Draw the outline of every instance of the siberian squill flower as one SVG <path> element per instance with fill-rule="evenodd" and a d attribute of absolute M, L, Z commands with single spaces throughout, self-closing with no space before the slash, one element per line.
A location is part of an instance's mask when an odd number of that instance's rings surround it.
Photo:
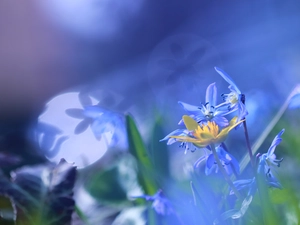
<path fill-rule="evenodd" d="M 228 94 L 223 94 L 223 96 L 225 103 L 227 103 L 229 106 L 230 111 L 237 110 L 238 110 L 238 120 L 236 121 L 239 121 L 243 119 L 248 115 L 248 111 L 247 111 L 242 98 L 244 98 L 243 95 L 230 76 L 221 69 L 217 67 L 215 67 L 215 69 L 229 84 L 229 88 L 231 92 Z"/>
<path fill-rule="evenodd" d="M 216 150 L 218 157 L 222 164 L 228 175 L 229 175 L 233 174 L 233 169 L 235 173 L 239 174 L 240 170 L 239 164 L 237 160 L 229 153 L 224 149 L 222 145 L 216 147 Z M 211 152 L 208 156 L 204 155 L 197 160 L 194 165 L 194 169 L 198 168 L 203 161 L 206 160 L 205 173 L 207 175 L 211 174 L 211 172 L 215 170 L 216 174 L 219 170 L 219 168 L 212 153 Z"/>
<path fill-rule="evenodd" d="M 273 174 L 271 169 L 274 165 L 279 167 L 283 159 L 276 159 L 276 157 L 274 153 L 276 146 L 282 141 L 281 136 L 284 132 L 283 128 L 276 136 L 272 142 L 272 143 L 267 152 L 259 156 L 259 161 L 257 173 L 261 174 L 266 177 L 266 182 L 269 187 L 272 187 L 281 189 L 282 187 L 278 180 L 277 179 Z M 244 180 L 240 180 L 234 181 L 234 184 L 238 191 L 246 188 L 250 188 L 249 189 L 248 195 L 254 195 L 256 191 L 257 187 L 255 177 L 252 179 Z M 233 194 L 233 192 L 230 193 Z"/>
<path fill-rule="evenodd" d="M 146 200 L 147 201 L 151 201 L 152 203 L 152 207 L 156 212 L 157 213 L 161 215 L 171 215 L 169 214 L 173 213 L 173 209 L 171 205 L 171 204 L 167 198 L 163 196 L 162 190 L 159 190 L 156 194 L 152 196 L 146 195 L 138 196 L 133 198 L 142 198 Z"/>
<path fill-rule="evenodd" d="M 189 135 L 185 136 L 173 135 L 169 137 L 174 139 L 175 137 L 176 141 L 183 142 L 187 142 L 192 143 L 196 146 L 200 148 L 203 148 L 213 143 L 214 144 L 219 144 L 223 142 L 226 138 L 229 132 L 235 127 L 241 123 L 243 122 L 241 121 L 237 122 L 237 117 L 234 117 L 230 122 L 228 126 L 224 128 L 220 131 L 219 126 L 214 122 L 212 122 L 208 121 L 207 124 L 198 124 L 192 117 L 185 115 L 183 117 L 183 121 L 185 125 L 187 130 L 190 131 Z"/>
<path fill-rule="evenodd" d="M 209 121 L 214 122 L 219 126 L 223 127 L 228 126 L 229 122 L 228 121 L 224 116 L 232 112 L 232 110 L 229 110 L 227 106 L 224 104 L 217 105 L 217 89 L 215 83 L 212 83 L 207 87 L 206 92 L 205 104 L 201 104 L 201 106 L 196 106 L 192 105 L 179 101 L 178 103 L 184 108 L 186 112 L 188 112 L 190 117 L 191 117 L 199 123 L 201 124 Z M 179 125 L 183 124 L 183 120 L 179 120 Z"/>
<path fill-rule="evenodd" d="M 275 166 L 280 167 L 280 163 L 281 163 L 283 159 L 276 159 L 276 155 L 274 153 L 276 146 L 282 141 L 281 136 L 284 132 L 286 130 L 282 129 L 276 136 L 273 141 L 267 152 L 267 153 L 262 154 L 259 158 L 259 160 L 258 173 L 262 174 L 262 173 L 266 175 L 266 180 L 269 185 L 276 188 L 280 188 L 281 189 L 282 187 L 280 183 L 277 179 L 272 172 L 272 168 Z"/>

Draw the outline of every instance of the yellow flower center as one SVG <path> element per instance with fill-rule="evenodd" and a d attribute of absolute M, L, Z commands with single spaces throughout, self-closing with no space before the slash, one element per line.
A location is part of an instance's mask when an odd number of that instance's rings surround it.
<path fill-rule="evenodd" d="M 237 117 L 235 117 L 231 120 L 229 125 L 220 131 L 218 125 L 214 122 L 208 121 L 206 125 L 200 125 L 192 118 L 188 116 L 183 116 L 183 120 L 186 126 L 187 130 L 191 131 L 192 133 L 192 137 L 190 136 L 169 136 L 172 138 L 176 138 L 178 142 L 179 141 L 185 142 L 189 142 L 199 147 L 205 147 L 210 144 L 213 143 L 220 143 L 224 141 L 231 130 L 238 125 L 243 122 L 243 120 L 236 123 L 237 119 Z"/>
<path fill-rule="evenodd" d="M 231 93 L 228 95 L 228 99 L 231 104 L 234 104 L 238 102 L 238 95 L 235 93 Z"/>
<path fill-rule="evenodd" d="M 202 139 L 212 139 L 216 138 L 219 133 L 219 129 L 218 124 L 217 126 L 215 122 L 211 122 L 209 121 L 208 120 L 207 125 L 198 126 L 196 130 L 195 130 L 193 134 L 195 138 Z"/>

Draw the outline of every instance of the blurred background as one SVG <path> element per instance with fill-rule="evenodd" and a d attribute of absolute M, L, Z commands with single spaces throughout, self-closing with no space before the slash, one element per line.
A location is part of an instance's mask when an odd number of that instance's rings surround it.
<path fill-rule="evenodd" d="M 83 169 L 99 160 L 98 167 L 104 166 L 102 158 L 117 132 L 117 152 L 124 152 L 127 144 L 125 134 L 117 131 L 118 124 L 122 124 L 122 113 L 132 114 L 146 143 L 150 138 L 149 133 L 158 115 L 163 122 L 163 137 L 171 131 L 178 128 L 177 124 L 184 112 L 177 102 L 181 101 L 196 105 L 205 100 L 206 87 L 216 81 L 219 94 L 228 93 L 227 84 L 214 70 L 215 65 L 228 72 L 245 95 L 249 113 L 248 121 L 251 141 L 253 143 L 281 106 L 290 92 L 300 80 L 300 1 L 243 1 L 155 0 L 64 0 L 29 0 L 24 3 L 14 0 L 0 2 L 0 113 L 1 151 L 5 154 L 11 153 L 14 166 L 19 166 L 20 158 L 28 158 L 24 162 L 35 163 L 48 160 L 58 162 L 62 157 Z M 105 120 L 112 121 L 104 124 L 113 127 L 103 130 L 88 129 L 89 121 L 92 128 L 94 123 L 83 118 L 94 118 L 106 114 Z M 180 179 L 184 172 L 176 159 L 170 163 L 174 176 Z M 175 146 L 170 146 L 175 158 L 182 157 L 182 150 Z M 42 142 L 48 148 L 55 149 L 55 154 L 49 155 L 49 149 L 43 150 Z M 98 104 L 101 109 L 87 109 L 86 106 Z M 32 145 L 37 146 L 33 152 Z M 294 124 L 297 133 L 299 128 Z M 79 125 L 81 119 L 86 120 Z"/>

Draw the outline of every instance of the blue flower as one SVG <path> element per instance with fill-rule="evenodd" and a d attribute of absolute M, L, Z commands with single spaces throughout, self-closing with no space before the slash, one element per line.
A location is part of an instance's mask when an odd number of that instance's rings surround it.
<path fill-rule="evenodd" d="M 138 196 L 133 198 L 142 198 L 146 200 L 147 201 L 151 201 L 152 203 L 152 207 L 156 212 L 157 213 L 161 215 L 169 215 L 174 212 L 170 202 L 167 198 L 165 198 L 162 192 L 162 190 L 159 190 L 156 194 L 152 196 L 146 195 Z"/>
<path fill-rule="evenodd" d="M 259 158 L 258 173 L 267 175 L 266 176 L 266 180 L 269 185 L 273 187 L 281 189 L 282 187 L 280 183 L 274 175 L 271 169 L 275 166 L 280 167 L 280 163 L 281 163 L 283 159 L 276 159 L 276 155 L 274 153 L 276 146 L 282 141 L 281 137 L 285 130 L 283 128 L 276 136 L 273 140 L 271 145 L 268 150 L 267 153 L 262 154 Z"/>
<path fill-rule="evenodd" d="M 221 162 L 228 175 L 230 175 L 234 172 L 239 174 L 240 170 L 240 167 L 238 161 L 220 145 L 221 146 L 216 147 L 216 151 Z M 211 153 L 212 154 L 202 156 L 195 162 L 194 167 L 195 169 L 198 168 L 203 161 L 206 160 L 205 173 L 207 175 L 211 174 L 211 173 L 214 169 L 216 173 L 217 173 L 219 169 L 214 157 L 215 156 Z"/>
<path fill-rule="evenodd" d="M 273 174 L 271 168 L 271 167 L 276 166 L 280 167 L 280 162 L 284 159 L 276 159 L 276 157 L 274 153 L 276 146 L 282 141 L 281 136 L 284 132 L 283 128 L 276 136 L 268 150 L 268 152 L 263 154 L 259 157 L 259 161 L 258 168 L 257 172 L 262 175 L 265 176 L 265 180 L 269 187 L 273 187 L 275 188 L 282 189 L 282 187 L 280 183 L 277 179 Z M 234 182 L 233 182 L 235 186 L 239 191 L 246 188 L 250 188 L 249 189 L 248 195 L 254 195 L 257 189 L 257 186 L 255 178 L 251 179 L 245 180 L 238 180 Z M 233 194 L 233 192 L 230 193 Z"/>
<path fill-rule="evenodd" d="M 241 92 L 234 82 L 230 76 L 221 69 L 217 67 L 215 67 L 215 69 L 229 84 L 229 88 L 231 92 L 228 94 L 224 94 L 222 95 L 226 104 L 230 105 L 229 106 L 230 111 L 233 111 L 238 110 L 238 121 L 242 120 L 246 116 L 248 115 L 248 111 L 247 111 L 242 98 L 244 98 L 243 94 Z"/>
<path fill-rule="evenodd" d="M 228 126 L 229 122 L 228 121 L 224 116 L 232 112 L 232 110 L 228 110 L 228 109 L 225 104 L 216 105 L 217 97 L 217 89 L 215 83 L 211 83 L 207 88 L 206 93 L 205 104 L 201 104 L 201 106 L 196 106 L 192 105 L 179 101 L 178 103 L 190 114 L 189 116 L 191 117 L 199 123 L 204 123 L 204 124 L 208 121 L 213 121 L 218 125 L 222 127 Z M 183 120 L 179 120 L 179 125 L 183 124 Z"/>

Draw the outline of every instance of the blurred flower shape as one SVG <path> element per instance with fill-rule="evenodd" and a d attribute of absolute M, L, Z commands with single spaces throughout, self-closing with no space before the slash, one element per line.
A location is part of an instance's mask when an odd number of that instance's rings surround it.
<path fill-rule="evenodd" d="M 227 103 L 231 112 L 237 110 L 238 110 L 238 121 L 242 120 L 246 116 L 248 115 L 248 112 L 243 101 L 244 96 L 243 95 L 230 76 L 221 69 L 217 67 L 215 67 L 215 69 L 229 84 L 229 88 L 231 92 L 228 94 L 224 94 L 222 95 L 224 99 L 225 103 Z"/>
<path fill-rule="evenodd" d="M 60 135 L 62 134 L 62 130 L 53 125 L 41 122 L 39 122 L 36 127 L 32 132 L 33 138 L 34 141 L 37 142 L 39 146 L 47 158 L 52 158 L 56 156 L 60 150 L 61 145 L 66 141 L 69 137 L 65 135 Z"/>
<path fill-rule="evenodd" d="M 194 145 L 198 147 L 203 148 L 211 144 L 219 144 L 223 142 L 226 138 L 229 132 L 238 125 L 244 121 L 241 121 L 237 122 L 237 117 L 234 117 L 230 122 L 228 126 L 224 128 L 220 131 L 219 126 L 214 122 L 212 122 L 208 121 L 207 124 L 200 124 L 200 125 L 192 118 L 184 114 L 183 119 L 184 123 L 188 131 L 190 131 L 190 135 L 186 136 L 170 136 L 170 138 L 174 138 L 177 140 L 176 141 L 193 143 Z"/>
<path fill-rule="evenodd" d="M 223 127 L 228 126 L 229 122 L 228 121 L 224 116 L 230 113 L 236 109 L 230 110 L 226 107 L 227 105 L 223 103 L 219 105 L 215 104 L 217 103 L 217 89 L 215 83 L 212 83 L 207 87 L 206 92 L 205 104 L 201 104 L 201 106 L 196 106 L 192 105 L 179 101 L 178 103 L 190 114 L 189 116 L 191 117 L 199 123 L 205 123 L 209 121 L 214 122 L 219 126 Z M 178 125 L 183 124 L 183 120 L 180 120 Z"/>
<path fill-rule="evenodd" d="M 167 198 L 164 197 L 162 190 L 158 190 L 156 194 L 152 196 L 147 195 L 137 196 L 132 198 L 142 198 L 146 200 L 147 201 L 152 201 L 152 207 L 156 212 L 157 213 L 161 215 L 169 215 L 174 212 L 170 202 Z"/>
<path fill-rule="evenodd" d="M 298 108 L 300 107 L 300 84 L 297 84 L 297 85 L 293 90 L 290 96 L 289 108 L 293 109 Z"/>
<path fill-rule="evenodd" d="M 222 164 L 228 175 L 231 175 L 233 172 L 239 174 L 240 172 L 240 167 L 238 161 L 220 145 L 221 146 L 216 147 L 216 151 L 220 161 L 221 161 Z M 207 175 L 211 174 L 212 171 L 215 170 L 216 174 L 219 170 L 219 168 L 216 162 L 213 154 L 211 153 L 212 154 L 202 156 L 195 162 L 194 167 L 195 169 L 198 168 L 203 161 L 206 160 L 205 173 Z"/>
<path fill-rule="evenodd" d="M 112 137 L 111 141 L 107 140 L 107 142 L 111 145 L 117 144 L 121 139 L 124 139 L 125 131 L 125 125 L 124 116 L 120 114 L 106 109 L 100 106 L 100 104 L 92 105 L 92 102 L 89 96 L 79 95 L 79 99 L 82 105 L 83 109 L 77 108 L 66 109 L 66 114 L 74 118 L 80 119 L 82 120 L 76 127 L 74 131 L 75 134 L 79 134 L 84 132 L 90 126 L 97 140 L 101 140 L 105 133 L 110 133 Z"/>

